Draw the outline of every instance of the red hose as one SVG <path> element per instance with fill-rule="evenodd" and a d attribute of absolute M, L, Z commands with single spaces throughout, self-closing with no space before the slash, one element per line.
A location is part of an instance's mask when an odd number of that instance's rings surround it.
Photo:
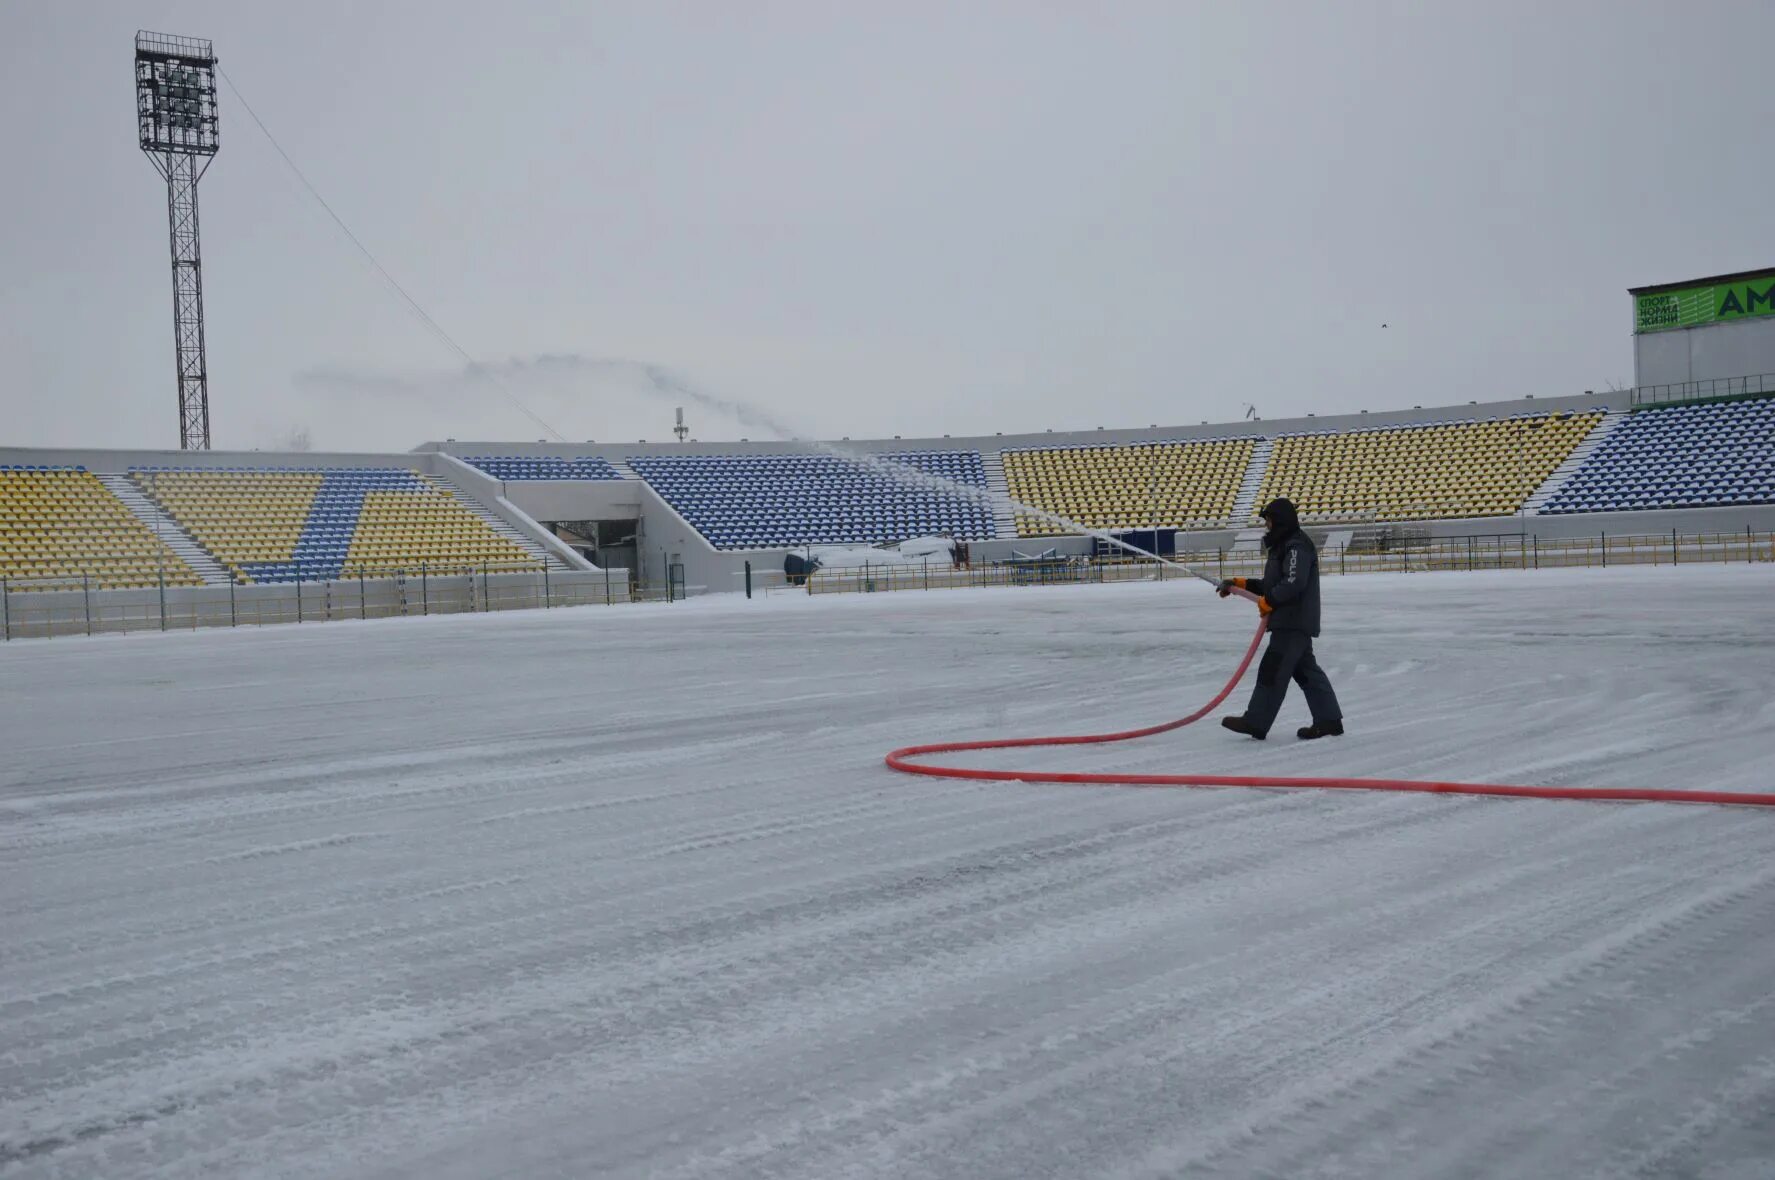
<path fill-rule="evenodd" d="M 1775 794 L 1655 789 L 1523 786 L 1388 779 L 1227 775 L 1100 773 L 979 769 L 915 763 L 911 759 L 943 753 L 1021 747 L 1113 743 L 1151 736 L 1187 726 L 1202 718 L 1227 698 L 1249 668 L 1267 629 L 1262 619 L 1233 676 L 1208 704 L 1180 719 L 1143 728 L 1100 734 L 984 740 L 915 745 L 895 750 L 886 756 L 886 764 L 895 771 L 944 778 L 1035 783 L 1096 784 L 1139 786 L 1304 788 L 1431 793 L 1575 800 L 1697 803 L 1775 807 Z"/>

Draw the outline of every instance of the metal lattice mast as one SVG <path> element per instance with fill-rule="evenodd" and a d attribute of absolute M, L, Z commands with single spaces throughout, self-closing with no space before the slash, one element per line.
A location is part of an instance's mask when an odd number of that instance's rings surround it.
<path fill-rule="evenodd" d="M 216 58 L 210 41 L 138 31 L 135 59 L 139 145 L 166 181 L 174 300 L 174 331 L 181 450 L 208 450 L 211 444 L 204 328 L 197 186 L 219 146 L 215 77 Z"/>

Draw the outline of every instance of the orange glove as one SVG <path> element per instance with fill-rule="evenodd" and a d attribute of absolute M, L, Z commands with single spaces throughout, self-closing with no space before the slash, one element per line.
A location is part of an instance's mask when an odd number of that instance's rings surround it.
<path fill-rule="evenodd" d="M 1272 612 L 1274 608 L 1267 597 L 1260 597 L 1257 602 L 1258 607 L 1261 617 L 1267 618 Z"/>
<path fill-rule="evenodd" d="M 1217 592 L 1221 598 L 1228 597 L 1234 588 L 1245 589 L 1247 579 L 1240 577 L 1235 578 L 1225 579 L 1218 585 Z"/>

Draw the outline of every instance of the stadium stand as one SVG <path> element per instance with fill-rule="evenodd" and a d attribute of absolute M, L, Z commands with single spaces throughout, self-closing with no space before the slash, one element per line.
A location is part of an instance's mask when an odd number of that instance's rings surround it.
<path fill-rule="evenodd" d="M 1242 438 L 1101 447 L 1095 446 L 1006 450 L 1002 456 L 1008 491 L 1019 502 L 1060 515 L 1091 528 L 1116 529 L 1157 525 L 1164 527 L 1198 526 L 1228 521 L 1257 440 Z M 1016 523 L 1018 536 L 1054 535 L 1060 526 L 1042 517 L 1018 513 Z"/>
<path fill-rule="evenodd" d="M 242 582 L 284 582 L 421 566 L 535 565 L 535 559 L 514 543 L 496 535 L 486 522 L 416 471 L 398 468 L 332 469 L 208 469 L 144 468 L 131 470 L 139 486 Z"/>
<path fill-rule="evenodd" d="M 566 480 L 615 480 L 623 477 L 606 459 L 595 456 L 580 456 L 570 460 L 553 457 L 499 456 L 472 456 L 462 460 L 497 479 L 511 481 Z"/>
<path fill-rule="evenodd" d="M 1775 503 L 1775 397 L 1752 400 L 1646 409 L 1634 413 L 1591 455 L 1541 511 L 1550 514 L 1707 507 Z"/>
<path fill-rule="evenodd" d="M 441 489 L 429 484 L 422 490 L 371 490 L 365 496 L 361 515 L 351 542 L 345 568 L 347 572 L 411 568 L 423 562 L 433 567 L 493 565 L 505 568 L 535 568 L 539 563 L 532 555 L 513 542 L 497 535 L 487 523 Z"/>
<path fill-rule="evenodd" d="M 199 585 L 203 579 L 165 545 L 84 467 L 0 466 L 0 576 L 8 579 L 10 589 L 30 589 L 37 580 L 41 585 L 82 580 L 94 588 L 111 589 Z"/>
<path fill-rule="evenodd" d="M 717 549 L 814 544 L 880 544 L 923 535 L 946 535 L 968 540 L 991 537 L 995 530 L 990 509 L 964 499 L 893 478 L 861 463 L 829 455 L 790 454 L 786 455 L 728 455 L 632 456 L 626 462 Z M 883 459 L 973 487 L 985 488 L 984 464 L 979 451 L 921 451 L 881 455 Z"/>
<path fill-rule="evenodd" d="M 315 507 L 316 496 L 324 477 L 320 470 L 215 470 L 152 468 L 131 470 L 132 479 L 170 516 L 241 582 L 286 580 L 277 574 L 288 566 L 292 572 L 297 547 Z"/>
<path fill-rule="evenodd" d="M 1190 528 L 1243 530 L 1264 501 L 1288 494 L 1315 523 L 1424 522 L 1494 516 L 1746 508 L 1758 528 L 1775 502 L 1775 395 L 1629 408 L 1625 398 L 1565 401 L 1557 414 L 1528 401 L 1493 407 L 1498 415 L 1376 425 L 1351 417 L 1311 433 L 1235 435 L 1258 425 L 1227 426 L 1227 437 L 1100 444 L 1084 433 L 1065 438 L 1025 436 L 1001 452 L 987 439 L 876 455 L 983 493 L 990 489 L 1094 529 Z M 545 531 L 518 517 L 486 512 L 448 473 L 424 474 L 404 458 L 306 457 L 209 456 L 210 468 L 180 456 L 139 453 L 96 469 L 83 452 L 44 452 L 44 465 L 20 447 L 0 465 L 0 575 L 16 590 L 68 583 L 102 589 L 260 582 L 473 569 L 537 569 L 574 560 L 552 549 Z M 1048 518 L 885 473 L 875 463 L 808 448 L 795 453 L 711 454 L 694 445 L 630 454 L 535 456 L 504 453 L 500 443 L 480 443 L 471 463 L 494 479 L 580 481 L 589 515 L 610 496 L 591 482 L 640 478 L 718 550 L 881 544 L 936 534 L 968 541 L 1056 535 L 1064 530 Z M 579 510 L 564 486 L 533 501 L 559 513 Z"/>
<path fill-rule="evenodd" d="M 1603 418 L 1602 411 L 1591 412 L 1405 425 L 1372 430 L 1278 436 L 1254 506 L 1281 495 L 1294 500 L 1305 518 L 1326 521 L 1449 519 L 1513 514 Z"/>

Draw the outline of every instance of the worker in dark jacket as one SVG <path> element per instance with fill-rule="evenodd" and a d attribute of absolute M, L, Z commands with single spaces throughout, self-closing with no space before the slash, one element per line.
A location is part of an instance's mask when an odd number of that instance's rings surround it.
<path fill-rule="evenodd" d="M 1316 548 L 1300 527 L 1295 504 L 1281 497 L 1264 507 L 1266 563 L 1263 577 L 1256 579 L 1234 578 L 1220 582 L 1217 593 L 1226 598 L 1236 586 L 1258 596 L 1259 610 L 1267 620 L 1270 642 L 1258 668 L 1257 682 L 1244 715 L 1223 717 L 1223 727 L 1264 740 L 1281 707 L 1290 678 L 1302 687 L 1314 723 L 1297 731 L 1299 739 L 1343 735 L 1342 715 L 1330 681 L 1315 659 L 1312 640 L 1320 634 L 1320 592 Z"/>

